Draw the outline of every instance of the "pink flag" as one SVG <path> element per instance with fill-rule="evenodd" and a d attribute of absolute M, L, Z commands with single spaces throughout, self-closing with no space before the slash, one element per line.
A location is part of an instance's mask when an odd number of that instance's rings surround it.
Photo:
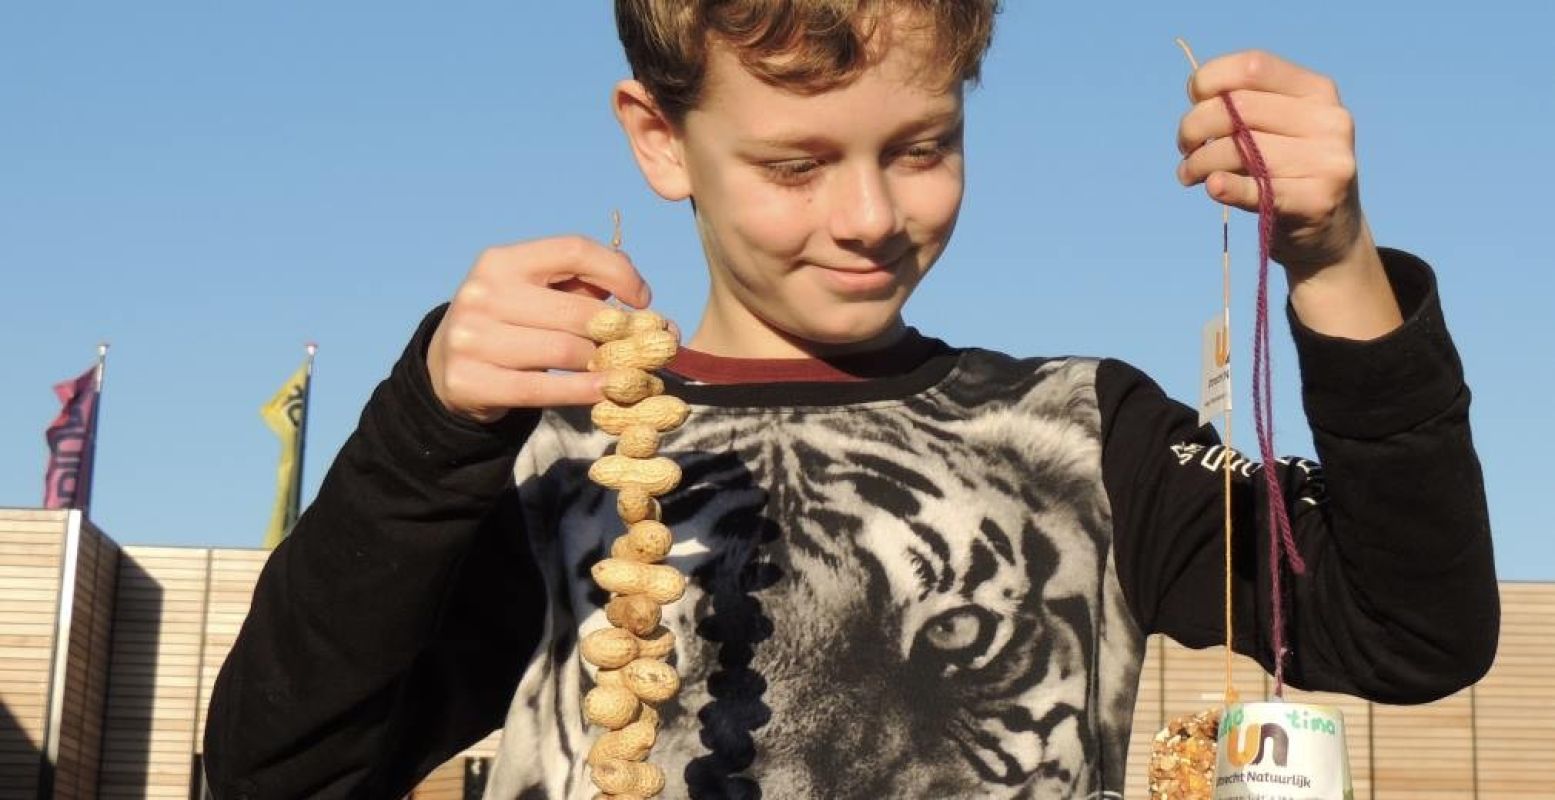
<path fill-rule="evenodd" d="M 95 366 L 76 378 L 57 384 L 54 389 L 63 405 L 60 414 L 47 428 L 46 439 L 50 452 L 45 482 L 44 508 L 86 508 L 89 504 L 98 392 L 96 383 L 97 371 Z"/>

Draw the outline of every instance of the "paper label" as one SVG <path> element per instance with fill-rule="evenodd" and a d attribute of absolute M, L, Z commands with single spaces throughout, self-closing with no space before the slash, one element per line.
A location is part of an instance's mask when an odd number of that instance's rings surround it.
<path fill-rule="evenodd" d="M 1223 714 L 1218 736 L 1215 800 L 1353 800 L 1342 713 L 1335 707 L 1279 702 L 1233 704 Z"/>
<path fill-rule="evenodd" d="M 1199 424 L 1203 426 L 1219 418 L 1231 409 L 1229 333 L 1223 316 L 1218 316 L 1204 325 L 1202 341 L 1201 389 L 1199 407 Z"/>

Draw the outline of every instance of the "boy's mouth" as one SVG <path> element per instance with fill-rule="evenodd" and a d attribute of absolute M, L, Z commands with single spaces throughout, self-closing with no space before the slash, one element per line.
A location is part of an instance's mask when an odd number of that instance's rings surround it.
<path fill-rule="evenodd" d="M 899 268 L 905 256 L 889 263 L 877 264 L 861 264 L 842 266 L 815 265 L 822 275 L 822 279 L 828 287 L 842 294 L 857 294 L 874 293 L 891 286 L 896 282 Z"/>

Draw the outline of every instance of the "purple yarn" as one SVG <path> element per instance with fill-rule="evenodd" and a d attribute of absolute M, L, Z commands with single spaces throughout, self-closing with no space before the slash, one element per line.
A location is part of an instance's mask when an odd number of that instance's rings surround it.
<path fill-rule="evenodd" d="M 1276 470 L 1268 301 L 1268 269 L 1274 225 L 1274 192 L 1268 168 L 1249 130 L 1228 93 L 1221 96 L 1233 123 L 1233 136 L 1247 170 L 1258 186 L 1259 266 L 1253 351 L 1253 413 L 1266 487 L 1270 530 L 1269 549 L 1275 696 L 1282 698 L 1286 653 L 1282 588 L 1282 560 L 1288 560 L 1292 573 L 1305 574 L 1305 564 L 1296 548 L 1284 495 Z"/>

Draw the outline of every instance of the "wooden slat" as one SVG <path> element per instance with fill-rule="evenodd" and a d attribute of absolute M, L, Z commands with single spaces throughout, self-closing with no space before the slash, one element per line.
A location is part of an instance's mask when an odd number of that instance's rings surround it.
<path fill-rule="evenodd" d="M 1402 800 L 1409 798 L 1455 795 L 1466 796 L 1472 793 L 1474 768 L 1472 730 L 1472 704 L 1468 691 L 1428 705 L 1404 706 L 1373 705 L 1374 745 L 1373 775 L 1378 800 Z"/>
<path fill-rule="evenodd" d="M 57 578 L 58 574 L 57 558 L 54 564 L 39 565 L 13 563 L 8 555 L 6 561 L 0 564 L 0 585 L 10 585 L 13 580 L 32 578 Z"/>
<path fill-rule="evenodd" d="M 3 558 L 6 563 L 14 567 L 29 568 L 38 568 L 58 570 L 61 560 L 57 551 L 45 553 L 28 553 L 14 552 L 12 546 L 0 545 L 0 552 L 3 552 Z"/>
<path fill-rule="evenodd" d="M 1164 639 L 1163 650 L 1167 689 L 1164 699 L 1164 713 L 1167 720 L 1220 704 L 1225 684 L 1224 647 L 1216 647 L 1200 650 L 1192 650 Z M 1232 681 L 1244 699 L 1261 698 L 1266 692 L 1266 677 L 1261 667 L 1250 659 L 1235 656 Z"/>
<path fill-rule="evenodd" d="M 270 551 L 259 550 L 245 551 L 217 550 L 212 552 L 210 561 L 211 575 L 203 625 L 204 649 L 201 667 L 197 727 L 202 739 L 212 689 L 219 671 L 235 641 L 236 635 L 248 611 L 254 587 Z"/>
<path fill-rule="evenodd" d="M 57 612 L 57 599 L 29 601 L 9 600 L 0 594 L 0 615 L 8 619 L 24 619 L 29 621 L 46 620 L 52 622 Z"/>
<path fill-rule="evenodd" d="M 0 508 L 0 530 L 15 522 L 28 522 L 47 521 L 62 525 L 68 513 L 68 510 L 25 508 Z"/>
<path fill-rule="evenodd" d="M 197 548 L 160 548 L 136 546 L 123 548 L 119 578 L 118 624 L 113 635 L 113 674 L 110 682 L 99 796 L 187 797 L 195 745 L 204 597 L 206 550 Z"/>
<path fill-rule="evenodd" d="M 0 649 L 15 649 L 48 648 L 53 640 L 52 626 L 48 633 L 41 635 L 0 635 Z"/>
<path fill-rule="evenodd" d="M 5 593 L 6 600 L 24 603 L 38 602 L 56 604 L 58 600 L 57 585 L 49 588 L 26 587 L 18 588 L 6 588 Z"/>
<path fill-rule="evenodd" d="M 1147 797 L 1148 766 L 1153 736 L 1166 722 L 1163 705 L 1164 695 L 1161 689 L 1163 648 L 1167 642 L 1163 637 L 1158 635 L 1149 637 L 1140 676 L 1134 711 L 1127 762 L 1127 775 L 1124 797 Z"/>
<path fill-rule="evenodd" d="M 1502 632 L 1496 663 L 1473 692 L 1477 754 L 1479 797 L 1488 800 L 1515 800 L 1551 797 L 1550 778 L 1541 765 L 1548 763 L 1550 742 L 1555 742 L 1555 642 L 1555 584 L 1513 584 L 1502 584 Z"/>
<path fill-rule="evenodd" d="M 0 542 L 21 542 L 42 539 L 52 535 L 63 535 L 64 527 L 64 518 L 57 520 L 7 520 L 0 523 Z"/>
<path fill-rule="evenodd" d="M 408 795 L 407 800 L 461 800 L 464 796 L 464 784 L 465 756 L 461 755 L 445 763 L 432 773 Z"/>
<path fill-rule="evenodd" d="M 32 797 L 36 791 L 48 714 L 50 681 L 49 674 L 55 646 L 55 630 L 59 612 L 61 571 L 66 531 L 67 512 L 0 509 L 0 788 L 0 797 Z"/>
<path fill-rule="evenodd" d="M 55 770 L 55 797 L 89 796 L 97 784 L 101 742 L 108 680 L 110 633 L 114 608 L 113 593 L 118 571 L 118 547 L 88 522 L 82 525 L 70 635 L 70 650 L 66 672 L 66 684 L 60 716 L 60 748 Z"/>

